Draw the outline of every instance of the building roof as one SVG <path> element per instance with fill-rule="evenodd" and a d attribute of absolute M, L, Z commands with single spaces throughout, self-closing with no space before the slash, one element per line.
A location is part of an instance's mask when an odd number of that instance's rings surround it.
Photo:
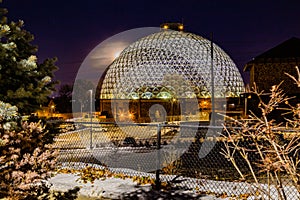
<path fill-rule="evenodd" d="M 249 70 L 253 63 L 257 63 L 264 62 L 267 60 L 278 59 L 299 58 L 300 58 L 300 39 L 295 37 L 293 37 L 289 39 L 276 46 L 257 56 L 251 61 L 249 62 L 245 65 L 244 70 L 245 71 Z"/>

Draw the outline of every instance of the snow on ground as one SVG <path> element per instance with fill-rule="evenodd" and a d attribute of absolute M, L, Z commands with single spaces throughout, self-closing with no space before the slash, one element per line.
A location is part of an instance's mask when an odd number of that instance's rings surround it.
<path fill-rule="evenodd" d="M 93 184 L 88 182 L 87 184 L 76 180 L 80 177 L 73 174 L 58 174 L 49 180 L 53 185 L 51 189 L 57 191 L 66 191 L 73 188 L 77 186 L 80 187 L 79 196 L 83 197 L 92 198 L 102 198 L 117 199 L 121 199 L 123 194 L 137 192 L 138 190 L 142 190 L 147 192 L 151 190 L 151 185 L 146 185 L 137 187 L 137 183 L 132 181 L 131 179 L 109 178 L 102 180 L 96 180 Z M 199 199 L 204 200 L 215 200 L 220 198 L 210 195 L 199 197 Z M 187 194 L 192 192 L 188 191 L 177 191 L 177 193 Z"/>
<path fill-rule="evenodd" d="M 93 184 L 89 182 L 85 183 L 78 181 L 79 176 L 72 174 L 58 174 L 49 180 L 53 185 L 51 189 L 61 191 L 66 191 L 73 188 L 77 186 L 81 188 L 79 192 L 80 196 L 93 197 L 102 197 L 116 199 L 120 198 L 120 195 L 126 192 L 133 192 L 137 190 L 136 185 L 138 184 L 129 179 L 124 180 L 119 178 L 108 178 L 104 180 L 96 180 Z M 144 186 L 145 190 L 150 190 L 150 186 Z"/>
<path fill-rule="evenodd" d="M 52 188 L 54 190 L 65 191 L 73 188 L 77 186 L 80 187 L 79 195 L 89 197 L 101 197 L 115 199 L 120 199 L 120 196 L 125 193 L 135 192 L 139 190 L 149 191 L 152 187 L 149 185 L 141 186 L 137 187 L 137 183 L 132 181 L 132 179 L 108 178 L 104 180 L 96 180 L 93 184 L 89 182 L 88 183 L 84 183 L 79 180 L 79 176 L 74 174 L 58 174 L 49 180 L 53 185 Z M 179 185 L 184 186 L 189 186 L 191 190 L 180 191 L 183 192 L 190 193 L 197 187 L 199 191 L 205 192 L 209 191 L 218 194 L 227 193 L 229 196 L 234 195 L 238 196 L 242 194 L 250 193 L 251 189 L 253 192 L 253 186 L 246 183 L 233 182 L 221 181 L 217 181 L 184 177 L 180 177 L 175 180 L 183 180 Z M 123 173 L 132 176 L 149 176 L 154 178 L 156 174 L 135 171 L 130 169 L 118 168 L 110 168 L 109 170 L 116 173 Z M 298 192 L 294 186 L 285 186 L 285 190 L 288 200 L 296 200 L 300 199 Z M 74 163 L 70 165 L 70 163 L 63 163 L 61 167 L 64 168 L 69 168 L 78 169 L 86 167 L 87 163 Z M 274 199 L 279 199 L 274 185 L 269 188 L 265 183 L 260 186 L 265 190 L 270 190 L 270 193 Z M 161 175 L 161 181 L 169 181 L 177 176 L 172 175 Z M 198 199 L 206 200 L 221 199 L 210 195 L 205 196 Z M 92 164 L 90 166 L 101 169 L 103 169 L 103 166 Z M 253 197 L 249 197 L 248 200 L 254 199 Z"/>

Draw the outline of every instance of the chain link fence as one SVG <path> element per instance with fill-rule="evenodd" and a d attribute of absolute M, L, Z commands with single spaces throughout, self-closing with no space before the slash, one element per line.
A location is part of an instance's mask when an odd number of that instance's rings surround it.
<path fill-rule="evenodd" d="M 239 196 L 250 193 L 248 192 L 253 189 L 251 182 L 240 181 L 240 177 L 233 165 L 221 152 L 225 148 L 223 143 L 224 139 L 223 134 L 225 134 L 223 127 L 212 127 L 207 123 L 192 122 L 177 124 L 154 123 L 152 124 L 103 123 L 84 123 L 68 124 L 76 130 L 70 130 L 57 136 L 55 140 L 54 147 L 59 150 L 59 156 L 58 160 L 62 167 L 71 167 L 71 168 L 90 165 L 96 167 L 108 167 L 111 171 L 124 173 L 129 175 L 140 176 L 148 176 L 156 179 L 157 188 L 163 181 L 168 183 L 202 192 L 211 192 L 219 194 L 225 194 L 229 196 Z M 293 187 L 291 180 L 285 179 L 283 188 L 288 199 L 298 199 L 299 195 L 295 187 Z M 277 190 L 271 184 L 264 180 L 267 175 L 261 172 L 260 181 L 264 187 L 271 192 L 276 200 Z M 236 153 L 236 161 L 242 171 L 251 175 L 246 162 Z M 254 152 L 248 155 L 251 162 L 254 163 L 258 162 L 258 155 Z M 251 142 L 245 140 L 243 145 L 251 147 Z M 209 152 L 206 156 L 201 157 L 200 151 Z M 209 131 L 214 134 L 208 134 Z"/>

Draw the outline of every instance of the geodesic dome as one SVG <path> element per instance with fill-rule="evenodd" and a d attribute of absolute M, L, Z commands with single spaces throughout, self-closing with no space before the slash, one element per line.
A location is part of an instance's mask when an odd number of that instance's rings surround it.
<path fill-rule="evenodd" d="M 211 76 L 211 42 L 203 37 L 191 33 L 168 30 L 165 30 L 160 32 L 149 35 L 133 43 L 123 50 L 120 54 L 106 70 L 100 81 L 100 99 L 159 99 L 182 98 L 210 98 L 212 81 Z M 230 57 L 219 47 L 215 44 L 213 44 L 214 93 L 215 97 L 235 97 L 244 91 L 244 84 L 241 76 L 236 66 Z"/>

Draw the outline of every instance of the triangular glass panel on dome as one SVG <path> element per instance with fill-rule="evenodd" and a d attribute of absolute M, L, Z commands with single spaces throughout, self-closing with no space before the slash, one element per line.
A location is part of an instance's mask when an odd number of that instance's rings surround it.
<path fill-rule="evenodd" d="M 126 95 L 123 93 L 122 93 L 118 95 L 120 99 L 126 99 Z"/>
<path fill-rule="evenodd" d="M 137 93 L 141 95 L 144 91 L 143 88 L 138 88 L 137 91 Z"/>
<path fill-rule="evenodd" d="M 175 91 L 175 88 L 173 86 L 169 85 L 164 87 L 168 90 L 166 91 Z"/>
<path fill-rule="evenodd" d="M 141 97 L 143 99 L 149 99 L 153 98 L 154 95 L 150 92 L 146 92 L 142 94 Z"/>
<path fill-rule="evenodd" d="M 139 94 L 135 92 L 132 92 L 128 94 L 128 98 L 131 99 L 139 99 Z"/>
<path fill-rule="evenodd" d="M 168 92 L 163 91 L 159 93 L 156 95 L 156 98 L 163 99 L 171 99 L 172 97 L 172 95 Z"/>
<path fill-rule="evenodd" d="M 160 89 L 158 87 L 154 87 L 152 90 L 152 93 L 156 95 L 157 94 L 159 93 Z"/>
<path fill-rule="evenodd" d="M 163 86 L 162 86 L 160 90 L 160 92 L 168 92 L 169 94 L 169 91 L 167 87 Z"/>

